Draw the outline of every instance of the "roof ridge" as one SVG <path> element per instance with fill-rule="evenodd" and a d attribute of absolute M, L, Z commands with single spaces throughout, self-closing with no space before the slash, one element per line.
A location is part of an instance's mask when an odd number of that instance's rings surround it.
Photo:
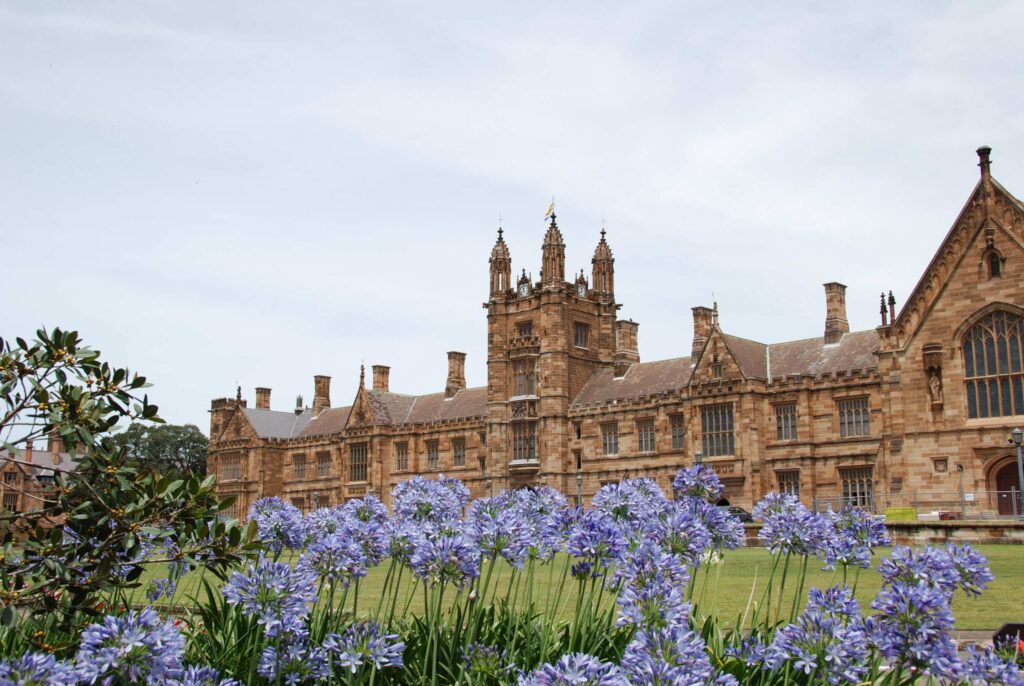
<path fill-rule="evenodd" d="M 770 344 L 736 335 L 727 333 L 719 329 L 719 333 L 724 336 L 742 341 L 754 343 L 760 345 L 764 345 L 766 346 Z"/>

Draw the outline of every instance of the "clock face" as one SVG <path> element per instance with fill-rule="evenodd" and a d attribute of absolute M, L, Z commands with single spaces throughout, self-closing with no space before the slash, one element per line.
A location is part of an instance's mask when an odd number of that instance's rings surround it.
<path fill-rule="evenodd" d="M 529 285 L 524 283 L 519 286 L 519 295 L 524 297 L 529 295 Z"/>
<path fill-rule="evenodd" d="M 577 284 L 577 291 L 579 298 L 586 298 L 587 294 L 587 286 L 583 284 Z"/>

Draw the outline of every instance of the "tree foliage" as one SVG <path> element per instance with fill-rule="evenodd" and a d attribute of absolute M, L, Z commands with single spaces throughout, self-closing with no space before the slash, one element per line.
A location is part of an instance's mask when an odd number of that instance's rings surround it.
<path fill-rule="evenodd" d="M 186 569 L 202 565 L 218 575 L 252 549 L 251 531 L 218 516 L 231 502 L 215 498 L 213 477 L 174 479 L 132 465 L 126 450 L 111 437 L 121 422 L 136 422 L 146 427 L 163 422 L 143 391 L 147 386 L 145 378 L 101 360 L 99 352 L 83 346 L 76 331 L 38 330 L 34 341 L 0 339 L 0 448 L 5 462 L 20 461 L 19 445 L 56 432 L 70 449 L 71 463 L 53 467 L 57 474 L 54 487 L 42 491 L 25 513 L 0 512 L 3 548 L 0 552 L 0 621 L 7 625 L 25 611 L 60 615 L 70 624 L 96 614 L 98 605 L 124 603 L 126 589 L 134 587 L 145 565 L 171 561 Z"/>
<path fill-rule="evenodd" d="M 180 425 L 162 424 L 153 426 L 142 423 L 133 423 L 125 431 L 114 436 L 113 440 L 116 445 L 125 449 L 128 457 L 142 471 L 152 470 L 163 474 L 184 477 L 192 475 L 205 476 L 208 440 L 195 425 Z"/>

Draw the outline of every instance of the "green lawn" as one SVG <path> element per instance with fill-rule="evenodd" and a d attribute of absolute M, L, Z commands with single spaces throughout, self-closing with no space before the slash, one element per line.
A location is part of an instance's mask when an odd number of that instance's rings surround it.
<path fill-rule="evenodd" d="M 994 629 L 1006 622 L 1024 620 L 1024 546 L 1006 545 L 987 545 L 977 547 L 989 560 L 995 579 L 986 592 L 977 598 L 967 598 L 958 591 L 953 607 L 958 629 Z M 717 612 L 727 622 L 732 623 L 743 611 L 754 588 L 756 601 L 760 599 L 769 570 L 771 558 L 765 549 L 746 548 L 727 553 L 717 579 Z M 566 585 L 567 592 L 556 598 L 549 590 L 557 585 L 566 557 L 561 556 L 552 564 L 537 569 L 534 598 L 543 609 L 549 604 L 567 618 L 574 609 L 575 585 L 570 578 Z M 359 608 L 361 614 L 372 613 L 382 592 L 387 565 L 373 569 L 360 583 Z M 865 612 L 880 586 L 879 576 L 872 570 L 863 570 L 858 581 L 856 594 Z M 704 598 L 701 606 L 706 612 L 711 609 L 717 574 L 712 566 L 707 589 L 703 591 L 705 571 L 698 572 L 694 599 Z M 183 580 L 174 599 L 175 605 L 188 605 L 190 596 L 198 592 L 200 573 L 192 573 Z M 820 564 L 812 560 L 809 565 L 806 588 L 828 586 L 833 573 L 821 571 Z M 504 595 L 511 575 L 508 565 L 499 564 L 492 579 L 492 588 L 497 587 L 500 595 Z M 165 570 L 161 564 L 143 574 L 143 588 L 136 592 L 136 602 L 145 603 L 143 590 L 149 579 L 163 577 Z M 798 570 L 791 567 L 787 595 L 791 600 Z M 417 593 L 410 607 L 410 612 L 419 613 L 422 607 L 421 595 Z M 411 591 L 411 581 L 406 571 L 402 584 Z M 353 601 L 350 593 L 347 604 Z"/>

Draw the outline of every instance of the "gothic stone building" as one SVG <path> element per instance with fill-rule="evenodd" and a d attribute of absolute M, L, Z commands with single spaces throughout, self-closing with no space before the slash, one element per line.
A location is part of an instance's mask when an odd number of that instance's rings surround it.
<path fill-rule="evenodd" d="M 269 388 L 257 388 L 255 408 L 239 396 L 212 400 L 209 463 L 221 496 L 237 496 L 234 514 L 243 514 L 254 499 L 277 494 L 307 510 L 374 493 L 387 503 L 393 485 L 414 475 L 450 475 L 464 480 L 475 498 L 513 487 L 548 484 L 587 502 L 602 485 L 628 477 L 651 476 L 667 490 L 677 469 L 702 458 L 721 476 L 729 503 L 748 507 L 772 489 L 795 493 L 807 504 L 848 501 L 875 508 L 956 501 L 958 492 L 979 513 L 1009 512 L 1014 498 L 995 493 L 1016 488 L 1013 446 L 1006 444 L 1010 430 L 1024 420 L 1024 206 L 990 176 L 989 148 L 979 149 L 981 179 L 899 313 L 892 295 L 881 300 L 880 326 L 872 330 L 849 332 L 843 284 L 825 283 L 826 318 L 822 337 L 768 344 L 727 334 L 719 325 L 717 308 L 693 307 L 693 340 L 689 356 L 641 363 L 635 322 L 617 319 L 613 257 L 603 229 L 593 257 L 591 274 L 566 278 L 563 238 L 553 215 L 543 242 L 540 279 L 534 283 L 524 272 L 514 281 L 510 254 L 500 230 L 490 258 L 486 387 L 466 388 L 463 353 L 450 352 L 444 391 L 419 397 L 391 391 L 388 366 L 373 366 L 370 386 L 361 371 L 358 391 L 349 406 L 331 407 L 329 376 L 315 376 L 313 407 L 272 411 Z"/>

